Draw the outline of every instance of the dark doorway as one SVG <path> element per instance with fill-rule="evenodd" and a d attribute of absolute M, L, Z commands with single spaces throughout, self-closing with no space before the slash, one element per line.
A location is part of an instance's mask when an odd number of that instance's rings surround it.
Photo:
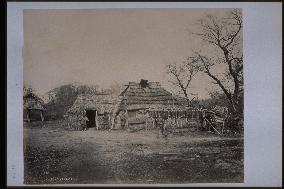
<path fill-rule="evenodd" d="M 24 112 L 24 120 L 29 121 L 43 121 L 41 115 L 42 117 L 42 113 L 41 110 L 29 109 L 24 109 L 23 114 Z"/>
<path fill-rule="evenodd" d="M 86 115 L 89 121 L 87 121 L 87 127 L 89 128 L 96 127 L 96 110 L 86 110 Z"/>

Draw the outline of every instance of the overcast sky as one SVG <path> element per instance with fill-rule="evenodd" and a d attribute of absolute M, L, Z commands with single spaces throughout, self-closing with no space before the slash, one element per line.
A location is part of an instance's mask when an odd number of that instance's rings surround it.
<path fill-rule="evenodd" d="M 58 86 L 76 81 L 85 84 L 97 84 L 103 87 L 107 87 L 113 83 L 119 83 L 131 81 L 138 81 L 142 78 L 151 81 L 157 81 L 170 90 L 165 71 L 165 65 L 174 62 L 179 62 L 185 57 L 190 55 L 192 51 L 200 46 L 200 41 L 196 36 L 190 35 L 190 32 L 195 31 L 197 20 L 203 17 L 207 14 L 223 14 L 228 9 L 99 9 L 89 9 L 81 10 L 24 10 L 24 46 L 23 50 L 24 66 L 24 84 L 30 85 L 42 94 Z M 212 88 L 211 80 L 205 75 L 199 74 L 192 84 L 192 93 L 198 93 L 198 98 L 204 98 L 208 97 L 208 93 Z"/>

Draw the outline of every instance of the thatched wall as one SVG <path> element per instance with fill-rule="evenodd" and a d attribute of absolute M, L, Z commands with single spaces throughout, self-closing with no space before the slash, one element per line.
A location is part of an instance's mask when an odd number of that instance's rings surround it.
<path fill-rule="evenodd" d="M 98 126 L 96 126 L 100 129 L 109 129 L 111 125 L 111 119 L 114 108 L 114 106 L 118 98 L 118 97 L 108 93 L 99 93 L 101 94 L 89 95 L 82 95 L 78 96 L 72 107 L 68 110 L 65 116 L 68 120 L 72 121 L 74 123 L 70 123 L 70 125 L 80 125 L 85 124 L 80 121 L 82 117 L 86 117 L 85 114 L 84 110 L 92 110 L 97 111 L 97 116 Z"/>

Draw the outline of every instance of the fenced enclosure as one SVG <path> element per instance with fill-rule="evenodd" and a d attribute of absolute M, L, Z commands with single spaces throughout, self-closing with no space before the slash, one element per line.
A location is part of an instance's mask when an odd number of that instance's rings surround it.
<path fill-rule="evenodd" d="M 148 109 L 150 110 L 146 110 L 144 115 L 140 117 L 128 120 L 128 127 L 132 130 L 143 130 L 141 129 L 149 130 L 153 129 L 162 128 L 163 126 L 164 129 L 171 130 L 171 132 L 175 132 L 178 130 L 182 131 L 182 129 L 186 130 L 187 131 L 195 131 L 200 128 L 202 127 L 203 118 L 202 113 L 202 111 L 194 109 L 192 110 L 172 110 L 168 109 L 162 110 L 158 110 Z"/>

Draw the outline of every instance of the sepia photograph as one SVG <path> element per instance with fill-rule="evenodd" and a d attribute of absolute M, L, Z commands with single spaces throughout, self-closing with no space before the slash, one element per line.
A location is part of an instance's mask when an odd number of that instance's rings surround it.
<path fill-rule="evenodd" d="M 244 183 L 244 82 L 243 61 L 243 24 L 242 9 L 219 8 L 151 9 L 27 9 L 23 10 L 23 126 L 24 184 L 175 184 L 198 183 Z"/>

